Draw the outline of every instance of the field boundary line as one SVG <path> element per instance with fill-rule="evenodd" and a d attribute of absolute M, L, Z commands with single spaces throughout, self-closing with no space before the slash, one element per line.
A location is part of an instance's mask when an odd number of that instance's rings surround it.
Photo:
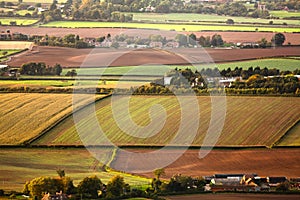
<path fill-rule="evenodd" d="M 290 126 L 289 129 L 286 131 L 286 133 L 282 135 L 278 140 L 274 142 L 273 145 L 271 146 L 271 148 L 274 148 L 274 147 L 277 148 L 277 147 L 281 147 L 281 146 L 278 146 L 278 144 L 280 144 L 290 134 L 291 131 L 294 127 L 296 127 L 297 125 L 300 125 L 300 119 L 299 118 L 297 122 L 294 123 L 293 125 Z M 290 146 L 287 146 L 287 147 L 290 147 Z M 294 147 L 294 146 L 291 146 L 291 147 Z M 295 147 L 297 147 L 296 145 Z"/>
<path fill-rule="evenodd" d="M 41 132 L 41 133 L 27 141 L 23 142 L 23 145 L 28 146 L 32 146 L 34 142 L 38 140 L 49 132 L 49 131 L 53 129 L 67 118 L 72 116 L 74 112 L 77 112 L 95 103 L 96 102 L 100 101 L 107 98 L 111 96 L 111 94 L 108 95 L 103 97 L 102 97 L 84 105 L 74 110 L 73 110 L 68 114 L 67 114 L 59 119 L 51 125 L 47 127 L 47 128 L 42 131 Z"/>

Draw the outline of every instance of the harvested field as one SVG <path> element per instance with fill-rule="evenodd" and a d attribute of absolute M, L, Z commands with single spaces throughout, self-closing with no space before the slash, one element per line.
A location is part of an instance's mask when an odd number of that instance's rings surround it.
<path fill-rule="evenodd" d="M 31 62 L 44 62 L 50 65 L 54 65 L 58 63 L 65 67 L 78 67 L 82 65 L 84 67 L 107 66 L 132 66 L 152 64 L 191 64 L 187 61 L 210 63 L 213 61 L 216 63 L 246 60 L 273 57 L 300 56 L 300 47 L 281 47 L 269 49 L 212 49 L 210 48 L 206 49 L 180 48 L 171 50 L 175 53 L 166 51 L 149 49 L 139 50 L 135 50 L 123 49 L 119 50 L 111 49 L 77 49 L 58 47 L 35 47 L 33 50 L 19 56 L 15 56 L 8 64 L 12 66 L 20 66 L 24 63 Z M 88 55 L 88 62 L 84 62 Z"/>
<path fill-rule="evenodd" d="M 14 145 L 21 144 L 29 140 L 38 135 L 47 128 L 52 125 L 59 120 L 72 112 L 72 95 L 68 94 L 21 94 L 15 93 L 13 94 L 0 94 L 0 99 L 1 104 L 0 109 L 0 145 Z M 79 102 L 78 107 L 88 103 L 88 101 L 83 102 Z"/>
<path fill-rule="evenodd" d="M 163 30 L 170 31 L 168 30 L 180 31 L 184 30 L 197 32 L 198 31 L 242 31 L 248 32 L 246 31 L 253 32 L 289 32 L 291 33 L 296 32 L 300 32 L 298 27 L 274 26 L 269 26 L 239 25 L 222 25 L 200 24 L 181 24 L 175 23 L 151 23 L 121 22 L 123 23 L 117 22 L 101 22 L 69 21 L 52 21 L 48 23 L 40 26 L 45 27 L 55 27 L 74 28 L 122 28 L 129 29 L 127 28 L 140 29 L 150 29 Z"/>
<path fill-rule="evenodd" d="M 33 42 L 29 42 L 15 41 L 0 41 L 0 49 L 13 49 L 18 50 L 16 49 L 20 50 L 24 49 L 28 48 L 26 49 L 31 49 L 33 45 Z"/>
<path fill-rule="evenodd" d="M 148 187 L 151 180 L 142 177 L 111 171 L 107 172 L 101 171 L 102 165 L 85 149 L 43 149 L 17 148 L 3 149 L 0 149 L 0 164 L 1 168 L 0 179 L 0 188 L 9 191 L 14 190 L 22 192 L 26 180 L 27 182 L 37 177 L 45 176 L 56 177 L 58 176 L 55 170 L 64 169 L 66 176 L 70 176 L 76 186 L 77 184 L 86 177 L 96 175 L 100 178 L 102 182 L 107 183 L 113 176 L 118 175 L 123 176 L 126 182 L 130 184 L 134 187 Z M 101 150 L 104 159 L 112 159 L 113 153 L 107 150 Z"/>
<path fill-rule="evenodd" d="M 133 126 L 127 126 L 126 130 L 120 128 L 119 124 L 129 115 L 123 110 L 127 110 L 122 105 L 126 105 L 125 98 L 120 97 L 116 97 L 113 107 L 110 98 L 105 99 L 96 103 L 96 114 L 100 125 L 104 133 L 108 139 L 116 145 L 164 146 L 170 142 L 178 131 L 181 123 L 182 111 L 175 97 L 167 96 L 161 96 L 158 98 L 155 96 L 133 96 L 130 101 L 130 117 L 140 128 L 135 130 Z M 300 120 L 300 98 L 276 97 L 226 97 L 226 113 L 224 126 L 221 134 L 216 144 L 218 146 L 271 146 L 278 140 L 295 124 Z M 32 144 L 37 145 L 82 145 L 80 137 L 85 139 L 85 144 L 94 145 L 107 145 L 105 138 L 99 137 L 98 132 L 99 129 L 92 119 L 92 110 L 87 109 L 78 113 L 81 120 L 77 122 L 77 128 L 81 127 L 85 130 L 90 130 L 88 135 L 82 134 L 78 135 L 74 122 L 72 117 L 67 118 L 48 132 L 38 140 Z M 192 145 L 197 146 L 201 146 L 207 133 L 211 117 L 211 101 L 210 97 L 198 97 L 198 101 L 200 110 L 200 125 L 190 123 L 184 124 L 185 130 L 183 134 L 185 138 L 190 138 L 190 131 L 195 128 L 198 128 L 197 134 L 191 141 Z M 155 124 L 151 126 L 148 114 L 150 107 L 157 104 L 163 106 L 166 110 L 166 119 L 161 129 L 156 129 L 162 125 Z M 142 135 L 136 136 L 131 135 L 141 130 L 141 127 L 149 126 L 146 133 Z M 164 111 L 163 109 L 154 113 L 153 119 L 157 120 L 163 115 Z M 178 145 L 185 145 L 186 139 L 181 140 Z M 223 103 L 217 109 L 221 112 L 224 107 Z M 117 109 L 122 109 L 122 111 L 112 114 Z M 219 121 L 215 121 L 216 124 L 221 125 Z M 187 116 L 190 118 L 194 117 L 189 115 Z M 216 97 L 216 100 L 221 97 Z"/>
<path fill-rule="evenodd" d="M 144 178 L 122 174 L 115 172 L 101 172 L 101 164 L 97 162 L 86 149 L 25 149 L 21 148 L 5 149 L 0 149 L 0 159 L 1 171 L 0 175 L 1 189 L 22 191 L 25 182 L 40 176 L 57 176 L 56 169 L 64 169 L 67 176 L 71 177 L 76 185 L 86 176 L 96 175 L 105 183 L 113 176 L 117 174 L 125 177 L 125 181 L 130 184 L 139 187 L 149 184 L 149 180 Z M 203 159 L 198 158 L 198 150 L 188 150 L 184 155 L 171 165 L 166 167 L 166 175 L 162 177 L 166 179 L 178 173 L 195 176 L 210 175 L 217 173 L 257 173 L 261 176 L 276 176 L 299 177 L 300 167 L 299 157 L 300 153 L 300 149 L 274 149 L 270 150 L 264 149 L 253 149 L 251 150 L 213 150 Z M 114 162 L 127 163 L 131 159 L 125 158 L 118 154 Z M 99 150 L 103 156 L 108 158 L 112 156 L 111 152 L 104 150 Z M 141 174 L 153 179 L 153 172 Z M 172 154 L 172 152 L 166 152 L 162 155 L 161 159 L 168 155 Z M 134 149 L 131 151 L 136 151 L 144 153 L 149 150 L 140 150 Z M 143 162 L 135 162 L 131 164 L 138 166 Z"/>
<path fill-rule="evenodd" d="M 0 29 L 2 31 L 9 29 L 13 32 L 20 32 L 24 34 L 35 35 L 41 35 L 58 36 L 62 37 L 68 34 L 72 34 L 79 35 L 82 37 L 93 37 L 106 36 L 109 32 L 113 37 L 119 34 L 123 33 L 130 36 L 134 36 L 138 35 L 147 39 L 150 35 L 157 34 L 164 36 L 168 38 L 173 38 L 180 32 L 172 31 L 147 30 L 135 29 L 108 28 L 75 28 L 58 28 L 36 27 L 20 27 L 2 26 Z M 192 32 L 199 37 L 202 35 L 206 37 L 207 36 L 211 36 L 217 33 L 221 35 L 224 41 L 236 43 L 241 42 L 256 42 L 265 37 L 269 42 L 274 35 L 274 32 L 237 32 L 215 31 L 209 32 Z M 289 42 L 294 45 L 296 44 L 300 44 L 300 33 L 284 33 L 286 38 L 285 45 Z M 184 33 L 192 33 L 190 32 L 181 32 Z"/>
<path fill-rule="evenodd" d="M 296 125 L 289 130 L 286 134 L 279 142 L 277 145 L 278 146 L 300 146 L 300 120 Z"/>
<path fill-rule="evenodd" d="M 188 150 L 176 161 L 165 168 L 166 175 L 161 178 L 169 178 L 176 174 L 195 176 L 207 176 L 215 174 L 250 173 L 256 173 L 260 176 L 275 176 L 300 177 L 300 162 L 299 158 L 300 154 L 300 149 L 259 149 L 237 150 L 213 150 L 205 157 L 201 159 L 199 157 L 199 150 Z M 126 170 L 142 169 L 146 166 L 142 164 L 147 163 L 149 156 L 139 157 L 141 160 L 135 160 L 127 156 L 125 156 L 119 152 L 111 166 L 121 165 L 124 163 L 129 163 Z M 174 155 L 179 150 L 163 150 L 156 159 L 156 163 L 161 163 L 165 160 Z M 131 149 L 131 151 L 146 154 L 154 150 L 138 149 Z M 148 177 L 152 177 L 154 173 L 141 173 Z"/>

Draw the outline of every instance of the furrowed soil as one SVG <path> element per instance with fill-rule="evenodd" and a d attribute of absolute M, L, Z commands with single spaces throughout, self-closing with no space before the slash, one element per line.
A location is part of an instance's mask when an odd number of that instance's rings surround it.
<path fill-rule="evenodd" d="M 193 149 L 187 150 L 179 159 L 167 166 L 163 166 L 165 169 L 166 175 L 162 177 L 167 179 L 178 173 L 183 175 L 198 176 L 207 176 L 215 174 L 250 173 L 256 173 L 260 176 L 275 176 L 300 177 L 300 148 L 292 149 L 254 149 L 238 150 L 213 150 L 209 152 L 206 150 L 201 150 L 201 153 L 209 153 L 203 158 L 199 158 L 199 150 Z M 154 152 L 156 149 L 124 149 L 127 151 L 143 154 L 145 156 L 138 156 L 139 160 L 132 157 L 128 157 L 126 152 L 119 151 L 114 161 L 111 165 L 113 167 L 118 167 L 133 171 L 135 170 L 148 177 L 152 177 L 154 173 L 150 172 L 146 173 L 140 170 L 148 167 L 146 165 L 150 155 L 146 153 Z M 180 151 L 181 150 L 163 150 L 154 159 L 158 169 L 163 167 L 159 165 Z"/>
<path fill-rule="evenodd" d="M 110 28 L 64 28 L 30 27 L 23 27 L 1 26 L 0 30 L 5 30 L 9 29 L 13 32 L 19 32 L 24 34 L 35 35 L 41 35 L 43 36 L 47 34 L 50 36 L 57 36 L 62 37 L 68 34 L 73 34 L 78 35 L 81 37 L 94 37 L 105 36 L 109 33 L 113 36 L 123 33 L 130 36 L 134 36 L 139 35 L 140 37 L 147 38 L 151 35 L 161 35 L 168 38 L 173 38 L 180 32 L 172 31 L 152 30 L 132 29 Z M 207 32 L 193 32 L 197 37 L 204 36 L 204 37 L 208 36 L 212 37 L 216 33 L 221 35 L 224 41 L 236 43 L 241 42 L 255 42 L 259 41 L 263 38 L 265 38 L 270 42 L 275 33 L 269 32 L 240 32 L 212 31 Z M 285 45 L 289 42 L 293 45 L 300 44 L 300 33 L 284 33 L 286 38 Z M 192 32 L 181 32 L 190 34 Z"/>
<path fill-rule="evenodd" d="M 8 63 L 9 65 L 18 67 L 25 63 L 32 62 L 44 62 L 48 65 L 54 65 L 58 63 L 65 67 L 87 67 L 110 66 L 134 66 L 152 64 L 183 64 L 200 63 L 204 64 L 213 63 L 220 63 L 234 61 L 238 61 L 255 59 L 273 57 L 277 57 L 300 56 L 300 47 L 282 47 L 267 49 L 213 49 L 209 48 L 205 49 L 199 48 L 181 48 L 169 50 L 145 49 L 132 50 L 128 49 L 122 49 L 118 50 L 114 49 L 76 49 L 60 47 L 39 47 L 35 47 L 30 51 L 18 56 L 14 56 Z"/>

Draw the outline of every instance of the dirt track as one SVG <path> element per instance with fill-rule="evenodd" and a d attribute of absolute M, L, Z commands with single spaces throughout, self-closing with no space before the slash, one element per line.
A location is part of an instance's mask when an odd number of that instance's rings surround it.
<path fill-rule="evenodd" d="M 203 49 L 199 48 L 195 49 L 191 48 L 181 48 L 164 51 L 151 49 L 137 50 L 123 49 L 119 50 L 111 49 L 77 49 L 57 47 L 35 47 L 33 50 L 19 56 L 14 56 L 8 64 L 12 66 L 20 66 L 24 63 L 31 62 L 44 62 L 49 65 L 53 65 L 57 63 L 61 64 L 64 67 L 77 67 L 82 66 L 86 67 L 97 66 L 121 66 L 151 64 L 187 64 L 196 62 L 197 63 L 201 62 L 210 63 L 214 62 L 216 63 L 241 60 L 257 59 L 259 58 L 285 56 L 300 56 L 300 47 L 281 47 L 269 49 Z"/>
<path fill-rule="evenodd" d="M 183 156 L 176 161 L 165 168 L 166 175 L 162 178 L 169 178 L 175 174 L 179 173 L 184 175 L 199 176 L 203 176 L 212 175 L 218 173 L 256 173 L 260 176 L 277 176 L 300 177 L 300 149 L 251 149 L 247 150 L 212 150 L 207 156 L 202 159 L 199 158 L 199 150 L 189 150 L 185 152 Z M 138 161 L 126 156 L 124 153 L 118 153 L 115 160 L 112 164 L 115 166 L 119 166 L 126 167 L 131 170 L 135 169 L 143 169 L 145 166 L 149 157 L 147 156 L 141 157 Z M 154 162 L 161 163 L 178 153 L 178 150 L 166 150 L 158 155 Z M 139 150 L 135 149 L 134 152 L 145 153 L 151 150 Z M 153 172 L 149 173 L 141 173 L 149 177 L 153 177 Z"/>
<path fill-rule="evenodd" d="M 132 36 L 148 37 L 152 34 L 159 34 L 164 36 L 168 38 L 174 38 L 178 32 L 172 31 L 149 30 L 137 29 L 131 29 L 109 28 L 50 28 L 42 27 L 38 28 L 30 27 L 23 27 L 1 26 L 0 31 L 4 31 L 9 29 L 13 32 L 19 32 L 24 34 L 35 35 L 44 35 L 48 34 L 50 36 L 63 36 L 67 34 L 71 34 L 79 35 L 82 37 L 95 37 L 106 36 L 109 32 L 113 36 L 122 33 Z M 269 42 L 274 35 L 274 33 L 270 32 L 224 32 L 194 32 L 199 38 L 201 35 L 205 36 L 211 36 L 216 33 L 221 34 L 223 39 L 228 42 L 235 42 L 233 43 L 242 42 L 256 42 L 265 37 Z M 285 33 L 286 39 L 285 45 L 289 42 L 294 45 L 296 44 L 300 44 L 300 33 Z"/>

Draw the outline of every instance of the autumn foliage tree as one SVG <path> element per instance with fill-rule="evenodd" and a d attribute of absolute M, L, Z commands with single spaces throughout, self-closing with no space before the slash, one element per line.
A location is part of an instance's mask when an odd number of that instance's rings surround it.
<path fill-rule="evenodd" d="M 80 194 L 85 198 L 92 198 L 94 199 L 98 197 L 98 191 L 100 191 L 102 189 L 103 185 L 100 179 L 96 176 L 90 176 L 92 177 L 87 177 L 82 180 L 79 184 L 78 186 L 78 190 L 79 194 Z"/>

